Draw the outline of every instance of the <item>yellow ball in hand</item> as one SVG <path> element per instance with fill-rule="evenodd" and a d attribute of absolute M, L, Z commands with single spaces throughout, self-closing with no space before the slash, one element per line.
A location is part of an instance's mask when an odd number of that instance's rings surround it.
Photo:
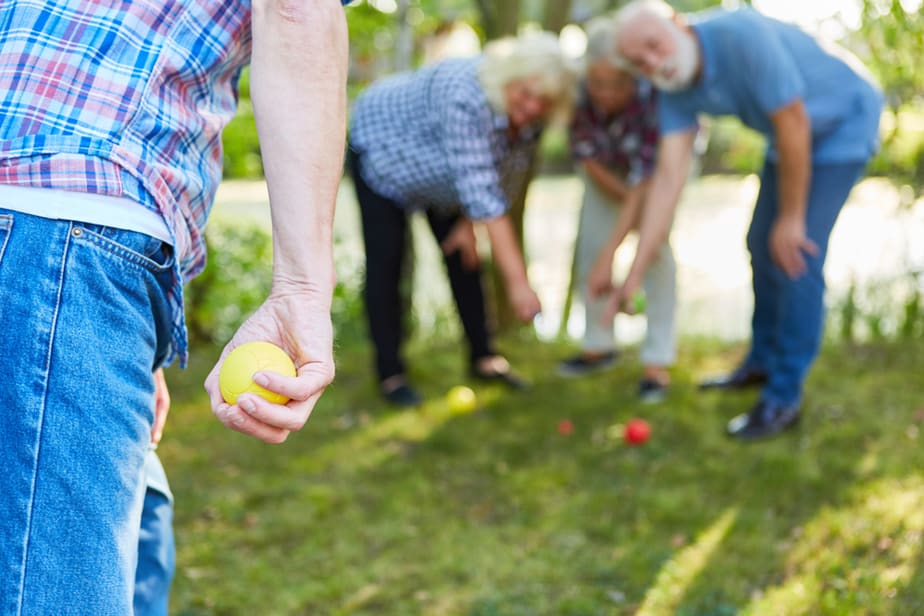
<path fill-rule="evenodd" d="M 280 347 L 268 342 L 255 341 L 242 344 L 231 351 L 225 358 L 219 373 L 219 387 L 224 400 L 230 404 L 235 404 L 240 394 L 249 393 L 257 395 L 274 404 L 285 404 L 290 399 L 282 395 L 268 390 L 256 384 L 252 378 L 255 373 L 261 371 L 268 371 L 291 377 L 296 376 L 296 368 L 289 356 Z"/>
<path fill-rule="evenodd" d="M 451 412 L 459 414 L 471 412 L 475 410 L 477 406 L 477 399 L 475 393 L 471 388 L 464 386 L 457 386 L 448 391 L 446 398 L 448 406 Z"/>

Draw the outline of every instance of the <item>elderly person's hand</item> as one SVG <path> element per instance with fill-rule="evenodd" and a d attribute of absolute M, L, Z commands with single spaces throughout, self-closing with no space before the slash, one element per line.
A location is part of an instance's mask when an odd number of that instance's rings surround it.
<path fill-rule="evenodd" d="M 155 386 L 154 401 L 154 412 L 155 416 L 151 434 L 151 442 L 156 445 L 160 442 L 171 403 L 169 391 L 166 383 L 163 369 L 161 368 L 154 372 L 154 382 Z"/>
<path fill-rule="evenodd" d="M 229 428 L 271 443 L 280 443 L 286 440 L 290 432 L 299 430 L 304 426 L 323 391 L 333 380 L 335 371 L 332 353 L 332 328 L 329 305 L 309 291 L 280 290 L 274 289 L 267 300 L 241 327 L 223 351 L 219 360 L 205 381 L 205 388 L 209 395 L 213 411 L 220 421 Z M 266 341 L 281 347 L 294 361 L 297 371 L 296 377 L 288 377 L 269 372 L 259 372 L 254 375 L 254 382 L 268 390 L 284 395 L 291 400 L 284 405 L 273 404 L 254 394 L 242 394 L 233 406 L 223 400 L 218 383 L 218 376 L 222 363 L 229 352 L 239 345 L 251 341 Z"/>
<path fill-rule="evenodd" d="M 471 221 L 465 218 L 460 218 L 456 223 L 447 237 L 441 242 L 440 246 L 444 255 L 448 256 L 458 252 L 460 255 L 463 267 L 468 270 L 475 270 L 479 264 L 479 259 L 476 238 Z"/>
<path fill-rule="evenodd" d="M 806 270 L 806 263 L 803 253 L 813 256 L 817 256 L 819 252 L 818 246 L 806 236 L 805 223 L 801 216 L 781 216 L 774 222 L 770 234 L 770 252 L 774 261 L 790 278 L 794 279 L 802 275 Z"/>

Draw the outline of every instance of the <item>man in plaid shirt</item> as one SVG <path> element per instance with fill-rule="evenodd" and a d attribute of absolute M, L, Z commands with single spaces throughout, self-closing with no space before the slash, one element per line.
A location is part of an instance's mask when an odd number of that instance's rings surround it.
<path fill-rule="evenodd" d="M 658 139 L 656 91 L 645 81 L 636 81 L 615 58 L 614 28 L 611 19 L 601 18 L 588 24 L 588 46 L 585 60 L 586 72 L 581 95 L 570 129 L 571 150 L 585 187 L 575 253 L 575 276 L 585 309 L 585 331 L 581 353 L 560 363 L 559 372 L 562 376 L 579 376 L 609 367 L 616 359 L 612 319 L 604 321 L 606 298 L 602 297 L 611 284 L 613 255 L 630 230 L 637 226 L 641 202 L 654 167 Z M 639 393 L 643 401 L 657 401 L 664 396 L 669 379 L 667 367 L 675 361 L 675 264 L 670 244 L 664 242 L 645 279 L 648 327 L 641 354 L 644 371 Z"/>
<path fill-rule="evenodd" d="M 283 347 L 298 365 L 298 377 L 258 373 L 259 384 L 293 399 L 284 407 L 248 395 L 232 406 L 223 402 L 217 384 L 218 363 L 206 382 L 214 413 L 227 427 L 269 442 L 280 442 L 303 425 L 334 372 L 329 309 L 333 285 L 331 245 L 333 208 L 341 167 L 345 107 L 346 33 L 342 9 L 335 0 L 311 0 L 235 2 L 58 0 L 5 0 L 0 8 L 0 321 L 13 325 L 0 340 L 0 574 L 0 614 L 131 614 L 146 455 L 160 422 L 154 410 L 154 371 L 178 355 L 184 362 L 187 353 L 182 304 L 182 284 L 201 270 L 205 260 L 203 230 L 221 173 L 220 131 L 235 112 L 238 78 L 247 61 L 252 65 L 251 89 L 271 198 L 275 258 L 273 289 L 263 306 L 242 326 L 222 353 L 251 340 L 267 340 Z"/>

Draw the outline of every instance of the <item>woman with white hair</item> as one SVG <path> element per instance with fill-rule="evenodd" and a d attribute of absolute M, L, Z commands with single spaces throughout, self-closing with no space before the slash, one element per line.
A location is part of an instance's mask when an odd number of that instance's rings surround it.
<path fill-rule="evenodd" d="M 527 323 L 540 311 L 540 301 L 530 286 L 514 227 L 508 216 L 513 179 L 524 174 L 544 126 L 555 114 L 568 108 L 572 97 L 573 77 L 554 34 L 532 33 L 492 43 L 476 58 L 448 59 L 413 72 L 391 76 L 374 84 L 359 97 L 353 110 L 348 157 L 360 206 L 366 254 L 364 298 L 381 392 L 389 402 L 404 406 L 417 406 L 422 398 L 408 383 L 400 349 L 402 338 L 402 308 L 399 290 L 410 211 L 424 210 L 431 228 L 442 249 L 451 287 L 469 346 L 470 373 L 473 377 L 501 381 L 516 389 L 526 386 L 494 348 L 488 324 L 472 222 L 484 223 L 514 313 Z"/>
<path fill-rule="evenodd" d="M 638 81 L 623 67 L 616 53 L 614 24 L 610 18 L 597 18 L 587 24 L 588 43 L 585 55 L 585 73 L 569 133 L 571 148 L 584 189 L 575 254 L 576 285 L 582 292 L 585 314 L 585 331 L 580 353 L 559 364 L 559 374 L 568 377 L 581 376 L 612 366 L 616 356 L 612 318 L 604 320 L 607 301 L 605 294 L 611 287 L 613 258 L 616 250 L 631 230 L 637 227 L 642 200 L 654 168 L 658 136 L 656 91 L 648 82 Z M 657 402 L 665 396 L 670 378 L 668 367 L 674 363 L 676 351 L 674 317 L 676 300 L 675 285 L 675 264 L 670 244 L 665 241 L 645 277 L 648 329 L 639 355 L 644 367 L 638 391 L 643 402 Z"/>

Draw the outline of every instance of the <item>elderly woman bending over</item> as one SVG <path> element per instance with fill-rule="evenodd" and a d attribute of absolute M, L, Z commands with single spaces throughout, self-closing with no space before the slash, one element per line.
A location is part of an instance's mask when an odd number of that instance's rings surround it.
<path fill-rule="evenodd" d="M 449 59 L 413 72 L 391 76 L 372 85 L 358 99 L 353 110 L 348 157 L 352 170 L 361 213 L 366 254 L 364 299 L 382 395 L 393 404 L 416 406 L 422 399 L 407 381 L 405 364 L 401 356 L 402 314 L 399 286 L 405 252 L 408 217 L 413 210 L 423 210 L 441 250 L 469 349 L 469 364 L 472 377 L 497 380 L 515 388 L 525 386 L 494 347 L 488 324 L 472 222 L 485 224 L 494 260 L 502 275 L 509 299 L 518 318 L 527 323 L 540 311 L 540 303 L 528 281 L 525 265 L 508 212 L 513 179 L 522 176 L 546 122 L 570 105 L 574 78 L 553 34 L 533 33 L 491 44 L 476 58 Z"/>

